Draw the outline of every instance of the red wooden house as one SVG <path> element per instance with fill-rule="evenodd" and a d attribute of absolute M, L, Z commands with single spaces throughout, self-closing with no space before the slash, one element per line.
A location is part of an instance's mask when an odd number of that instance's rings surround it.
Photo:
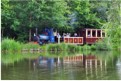
<path fill-rule="evenodd" d="M 96 29 L 86 28 L 84 29 L 80 29 L 78 32 L 79 37 L 83 37 L 84 43 L 88 44 L 92 44 L 99 40 L 99 39 L 103 39 L 105 36 L 105 31 L 101 29 Z"/>

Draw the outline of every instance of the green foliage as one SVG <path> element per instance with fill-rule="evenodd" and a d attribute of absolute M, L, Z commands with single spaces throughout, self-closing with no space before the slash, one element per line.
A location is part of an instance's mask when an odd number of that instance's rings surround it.
<path fill-rule="evenodd" d="M 96 15 L 99 19 L 100 18 L 102 24 L 106 22 L 107 20 L 107 15 L 109 14 L 106 14 L 108 10 L 108 3 L 111 1 L 97 1 L 99 0 L 95 1 L 97 0 L 93 1 L 94 0 L 90 1 L 91 12 L 94 13 L 96 13 Z"/>
<path fill-rule="evenodd" d="M 108 44 L 107 41 L 109 40 L 105 39 L 104 40 L 100 40 L 94 44 L 94 47 L 93 45 L 91 49 L 102 50 L 111 50 L 112 48 L 112 47 L 109 42 Z"/>
<path fill-rule="evenodd" d="M 40 47 L 40 45 L 39 44 L 29 43 L 25 43 L 27 44 L 23 44 L 22 49 L 39 49 Z"/>
<path fill-rule="evenodd" d="M 69 43 L 67 50 L 69 51 L 73 51 L 71 52 L 75 51 L 76 47 L 75 45 L 71 45 Z"/>
<path fill-rule="evenodd" d="M 75 28 L 84 27 L 91 27 L 95 28 L 100 27 L 100 19 L 97 17 L 95 12 L 92 12 L 93 9 L 96 9 L 91 6 L 95 4 L 92 4 L 90 1 L 86 0 L 87 1 L 79 0 L 41 0 L 35 0 L 27 1 L 29 0 L 23 1 L 15 1 L 9 0 L 11 1 L 2 0 L 2 8 L 1 6 L 2 11 L 1 15 L 2 23 L 2 33 L 3 37 L 8 37 L 18 39 L 16 40 L 24 42 L 28 40 L 29 35 L 29 29 L 32 29 L 32 36 L 35 31 L 35 28 L 38 28 L 38 33 L 46 27 L 52 27 L 56 29 L 60 32 L 74 32 Z M 73 14 L 75 14 L 74 18 L 73 15 Z M 8 31 L 9 33 L 9 34 L 7 33 Z M 72 20 L 75 19 L 74 21 Z M 70 17 L 71 16 L 73 17 Z"/>
<path fill-rule="evenodd" d="M 2 53 L 1 55 L 2 59 L 1 57 L 1 62 L 5 64 L 5 65 L 14 64 L 16 62 L 18 62 L 25 59 L 25 58 L 28 59 L 34 59 L 39 57 L 41 55 L 39 54 L 34 54 L 26 53 L 28 54 L 24 53 L 16 52 L 17 53 L 10 52 L 6 52 L 8 53 Z"/>
<path fill-rule="evenodd" d="M 82 50 L 90 50 L 91 48 L 89 47 L 92 47 L 86 44 L 82 47 Z"/>
<path fill-rule="evenodd" d="M 117 1 L 110 1 L 112 2 L 108 3 L 109 7 L 109 9 L 107 13 L 108 17 L 108 22 L 105 24 L 104 24 L 103 28 L 107 29 L 107 33 L 106 31 L 107 35 L 107 38 L 111 41 L 108 41 L 113 48 L 114 49 L 120 49 L 121 47 L 121 31 L 120 33 L 121 27 L 121 1 L 115 0 Z"/>
<path fill-rule="evenodd" d="M 60 45 L 56 44 L 50 44 L 45 46 L 47 46 L 47 51 L 55 51 L 62 50 Z"/>
<path fill-rule="evenodd" d="M 4 51 L 20 51 L 22 47 L 21 48 L 21 43 L 19 42 L 14 41 L 16 40 L 5 38 L 7 39 L 2 40 L 1 49 Z"/>
<path fill-rule="evenodd" d="M 13 6 L 9 4 L 9 0 L 2 0 L 1 5 L 1 10 L 2 12 L 1 14 L 2 18 L 1 16 L 2 23 L 2 27 L 1 25 L 2 29 L 4 29 L 6 25 L 6 27 L 11 24 L 11 21 L 9 20 L 11 20 L 13 16 L 12 15 L 13 12 L 12 11 Z M 8 21 L 9 21 L 9 22 L 8 23 Z"/>
<path fill-rule="evenodd" d="M 16 36 L 16 39 L 20 40 L 18 41 L 28 40 L 27 36 L 28 37 L 29 37 L 28 34 L 29 29 L 33 29 L 37 27 L 38 27 L 38 30 L 41 30 L 46 27 L 52 27 L 58 29 L 63 27 L 67 25 L 67 17 L 64 15 L 67 14 L 69 12 L 68 9 L 68 7 L 65 1 L 64 0 L 58 1 L 39 0 L 39 1 L 34 0 L 30 1 L 7 1 L 7 2 L 3 0 L 2 3 L 2 23 L 3 21 L 2 27 L 4 27 L 6 31 L 5 31 L 3 35 L 6 36 L 7 36 L 6 32 L 14 31 L 12 32 L 14 32 L 14 36 Z M 25 32 L 24 37 L 20 37 L 23 35 L 23 31 Z M 13 38 L 11 34 L 13 33 L 9 33 L 11 38 Z M 10 8 L 5 6 L 7 6 L 7 5 L 11 7 Z M 4 3 L 5 5 L 3 5 Z M 9 31 L 8 29 L 9 27 Z"/>
<path fill-rule="evenodd" d="M 73 14 L 76 12 L 75 16 L 76 14 L 75 19 L 76 19 L 75 23 L 77 28 L 81 28 L 79 27 L 84 28 L 86 27 L 91 28 L 100 28 L 101 24 L 99 23 L 101 23 L 100 19 L 96 16 L 96 13 L 91 11 L 92 9 L 92 7 L 90 7 L 94 4 L 90 4 L 92 3 L 88 0 L 85 1 L 81 0 L 83 1 L 79 0 L 70 0 L 72 1 L 67 1 L 68 3 L 69 6 L 70 4 L 70 10 L 72 11 L 72 15 Z"/>
<path fill-rule="evenodd" d="M 79 46 L 74 45 L 70 44 L 60 43 L 62 44 L 47 44 L 46 46 L 46 50 L 49 51 L 69 51 L 74 52 L 75 51 L 79 51 Z"/>
<path fill-rule="evenodd" d="M 94 44 L 90 46 L 92 47 L 89 49 L 93 50 L 96 50 L 96 46 Z"/>
<path fill-rule="evenodd" d="M 31 49 L 39 49 L 40 47 L 40 45 L 39 44 L 29 43 L 24 44 L 14 40 L 15 39 L 10 39 L 6 38 L 2 40 L 2 42 L 1 47 L 2 51 L 15 52 L 19 52 L 24 49 L 30 50 Z"/>

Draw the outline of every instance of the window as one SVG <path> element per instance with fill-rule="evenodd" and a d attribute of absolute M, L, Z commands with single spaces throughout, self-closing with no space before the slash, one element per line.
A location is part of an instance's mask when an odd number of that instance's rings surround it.
<path fill-rule="evenodd" d="M 91 33 L 90 30 L 88 30 L 87 35 L 87 37 L 91 37 Z"/>
<path fill-rule="evenodd" d="M 101 37 L 101 30 L 98 30 L 97 33 L 97 37 Z"/>
<path fill-rule="evenodd" d="M 96 31 L 94 29 L 92 32 L 92 37 L 96 37 Z"/>
<path fill-rule="evenodd" d="M 102 31 L 102 37 L 105 37 L 105 33 L 106 32 Z"/>

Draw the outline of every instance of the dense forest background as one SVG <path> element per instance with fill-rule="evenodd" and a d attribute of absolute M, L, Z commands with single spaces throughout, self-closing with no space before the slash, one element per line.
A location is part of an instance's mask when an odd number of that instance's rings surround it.
<path fill-rule="evenodd" d="M 39 31 L 36 33 L 40 34 L 43 29 L 47 27 L 49 28 L 53 28 L 61 33 L 64 32 L 68 32 L 72 33 L 79 29 L 80 28 L 102 28 L 107 30 L 106 32 L 108 36 L 108 41 L 116 46 L 120 46 L 121 38 L 121 1 L 119 0 L 1 0 L 1 31 L 2 39 L 8 37 L 8 38 L 12 38 L 19 41 L 24 42 L 32 41 L 31 40 L 31 38 L 36 31 Z"/>

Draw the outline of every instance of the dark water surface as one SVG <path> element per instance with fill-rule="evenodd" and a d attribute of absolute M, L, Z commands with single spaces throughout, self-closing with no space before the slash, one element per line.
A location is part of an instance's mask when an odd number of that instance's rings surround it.
<path fill-rule="evenodd" d="M 121 80 L 121 56 L 120 52 L 114 52 L 110 51 L 112 52 L 93 52 L 85 54 L 83 53 L 71 54 L 67 54 L 63 56 L 51 56 L 51 57 L 47 55 L 37 54 L 2 54 L 1 57 L 1 79 L 4 80 Z"/>

